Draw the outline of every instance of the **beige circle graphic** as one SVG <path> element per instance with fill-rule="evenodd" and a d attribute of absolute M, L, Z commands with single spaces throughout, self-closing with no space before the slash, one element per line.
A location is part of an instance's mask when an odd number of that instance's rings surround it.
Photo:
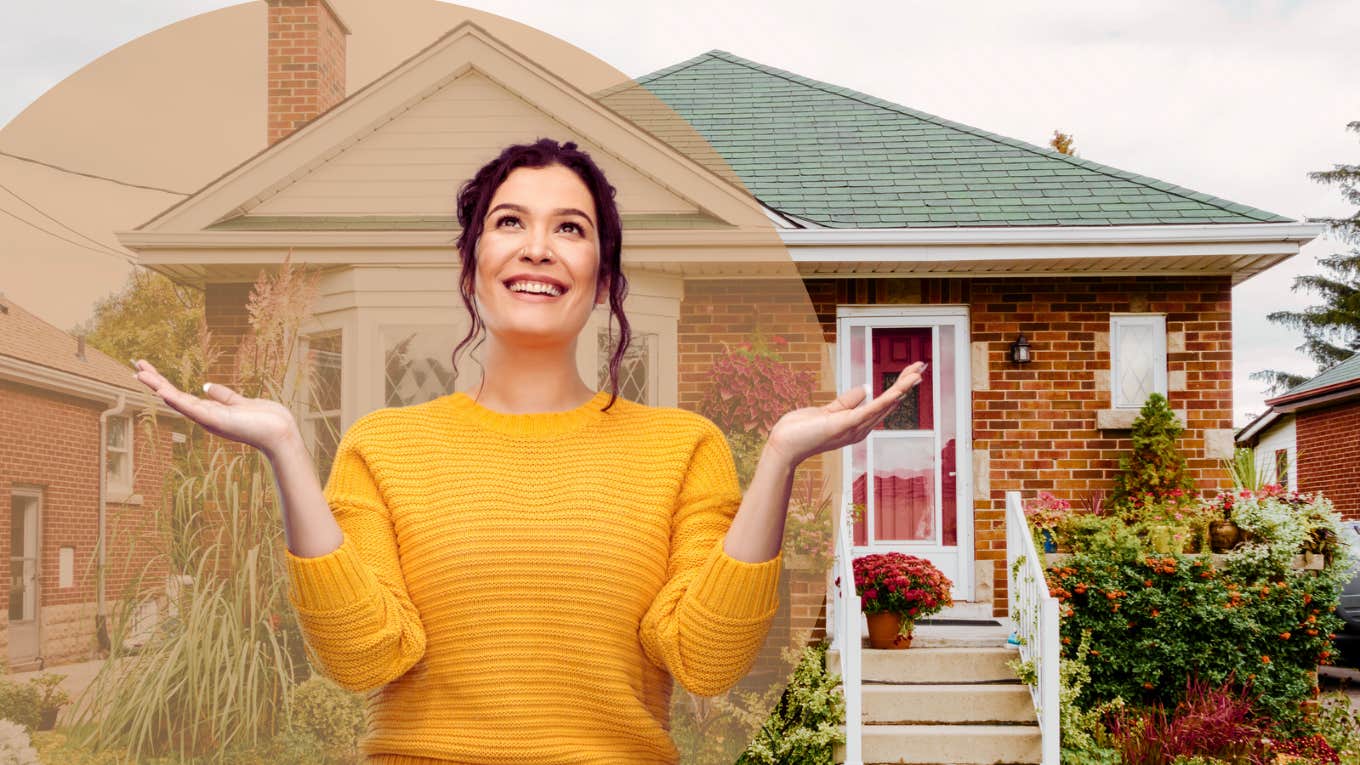
<path fill-rule="evenodd" d="M 512 763 L 628 751 L 638 762 L 734 762 L 772 711 L 807 646 L 826 636 L 837 519 L 853 489 L 842 477 L 843 449 L 828 449 L 797 464 L 786 521 L 776 458 L 763 446 L 784 413 L 833 401 L 841 363 L 868 370 L 839 386 L 889 386 L 931 334 L 883 333 L 881 351 L 858 325 L 838 347 L 838 304 L 859 302 L 837 280 L 791 258 L 784 237 L 807 224 L 761 203 L 702 131 L 773 129 L 773 124 L 726 124 L 687 101 L 683 66 L 635 80 L 548 33 L 490 14 L 430 0 L 276 0 L 243 4 L 181 21 L 117 48 L 58 84 L 0 132 L 5 184 L 89 235 L 60 241 L 0 220 L 12 242 L 10 315 L 37 344 L 30 361 L 88 381 L 81 396 L 104 479 L 82 487 L 102 500 L 54 544 L 75 547 L 76 596 L 60 607 L 70 643 L 41 645 L 49 662 L 74 661 L 87 643 L 109 656 L 73 719 L 95 722 L 88 745 L 206 754 L 329 698 L 307 666 L 347 687 L 335 735 L 361 730 L 358 754 L 406 753 Z M 606 303 L 591 310 L 569 353 L 584 385 L 620 399 L 617 412 L 543 441 L 531 415 L 499 412 L 468 397 L 488 370 L 508 370 L 493 338 L 453 357 L 472 322 L 459 295 L 457 188 L 505 147 L 546 138 L 575 144 L 597 163 L 617 192 L 630 341 L 615 360 L 621 329 Z M 313 541 L 314 556 L 290 555 L 280 513 L 280 459 L 209 434 L 132 379 L 126 356 L 149 359 L 177 387 L 198 396 L 205 381 L 287 406 L 347 543 L 344 551 Z M 128 278 L 135 262 L 140 303 L 104 304 L 82 340 L 36 318 L 56 315 L 71 327 Z M 887 427 L 918 430 L 928 401 L 907 396 Z M 901 539 L 947 534 L 932 517 L 907 514 Z M 451 449 L 469 411 L 491 431 Z M 507 293 L 488 310 L 552 310 Z M 734 515 L 745 516 L 742 543 L 717 550 Z M 753 552 L 782 528 L 778 560 Z M 513 389 L 491 376 L 492 401 L 513 401 Z M 34 408 L 34 428 L 52 427 L 50 409 Z M 940 454 L 911 454 L 939 468 Z M 27 310 L 12 297 L 40 295 Z"/>

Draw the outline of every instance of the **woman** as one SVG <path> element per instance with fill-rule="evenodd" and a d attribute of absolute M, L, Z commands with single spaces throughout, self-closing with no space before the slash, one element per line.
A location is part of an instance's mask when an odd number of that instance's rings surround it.
<path fill-rule="evenodd" d="M 282 502 L 291 600 L 316 665 L 347 689 L 369 692 L 368 733 L 360 747 L 375 763 L 623 763 L 679 761 L 667 718 L 673 678 L 701 696 L 722 693 L 749 671 L 777 608 L 780 548 L 794 469 L 811 455 L 859 442 L 921 376 L 917 364 L 879 397 L 860 407 L 865 391 L 855 388 L 828 405 L 790 411 L 773 427 L 744 498 L 725 438 L 710 420 L 682 409 L 645 406 L 616 397 L 618 360 L 627 343 L 620 227 L 613 188 L 586 153 L 547 139 L 507 148 L 459 191 L 461 293 L 474 322 L 460 349 L 483 327 L 487 341 L 481 379 L 472 396 L 458 392 L 420 405 L 371 411 L 346 430 L 324 490 L 318 483 L 291 412 L 273 400 L 245 399 L 222 385 L 205 383 L 206 400 L 177 390 L 143 360 L 136 375 L 171 406 L 215 434 L 260 448 L 273 465 Z M 578 375 L 575 344 L 594 306 L 607 300 L 622 337 L 611 365 L 611 392 L 593 390 Z"/>

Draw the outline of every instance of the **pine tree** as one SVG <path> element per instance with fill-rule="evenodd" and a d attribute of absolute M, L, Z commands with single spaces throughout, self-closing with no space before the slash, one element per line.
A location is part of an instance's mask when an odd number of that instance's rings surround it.
<path fill-rule="evenodd" d="M 1319 261 L 1325 270 L 1323 274 L 1304 275 L 1295 278 L 1292 291 L 1305 290 L 1321 295 L 1323 302 L 1300 311 L 1276 311 L 1268 314 L 1269 320 L 1303 332 L 1304 342 L 1296 348 L 1310 357 L 1321 372 L 1360 351 L 1360 164 L 1335 164 L 1332 170 L 1311 172 L 1308 177 L 1319 183 L 1338 186 L 1344 198 L 1358 208 L 1347 218 L 1309 218 L 1311 222 L 1326 222 L 1338 238 L 1352 246 L 1349 253 L 1335 253 Z M 1267 382 L 1272 393 L 1280 393 L 1305 381 L 1308 377 L 1275 370 L 1263 370 L 1250 374 L 1251 378 Z M 1347 124 L 1347 129 L 1360 134 L 1360 120 Z"/>
<path fill-rule="evenodd" d="M 1152 393 L 1144 404 L 1132 427 L 1133 452 L 1120 458 L 1120 468 L 1111 497 L 1112 504 L 1126 507 L 1140 502 L 1150 493 L 1156 501 L 1169 497 L 1175 488 L 1189 494 L 1195 488 L 1187 469 L 1185 460 L 1177 448 L 1177 442 L 1183 431 L 1165 397 L 1158 393 Z"/>

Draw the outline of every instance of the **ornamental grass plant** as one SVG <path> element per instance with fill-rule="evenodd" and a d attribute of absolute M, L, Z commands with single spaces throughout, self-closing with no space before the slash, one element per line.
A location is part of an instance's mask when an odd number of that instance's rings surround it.
<path fill-rule="evenodd" d="M 167 756 L 178 761 L 226 763 L 242 750 L 256 750 L 288 728 L 290 690 L 311 673 L 288 599 L 281 516 L 269 463 L 257 450 L 211 437 L 195 425 L 185 448 L 174 456 L 173 470 L 159 505 L 153 505 L 146 524 L 115 524 L 138 530 L 127 542 L 135 551 L 149 546 L 148 562 L 139 570 L 129 571 L 118 607 L 109 617 L 110 655 L 76 706 L 77 746 L 92 751 L 117 750 L 138 761 Z M 261 274 L 247 305 L 251 329 L 236 356 L 236 375 L 226 383 L 243 395 L 293 403 L 293 392 L 306 389 L 307 365 L 293 356 L 302 322 L 315 295 L 316 280 L 285 261 L 277 275 Z M 189 379 L 204 379 L 218 354 L 211 337 L 202 331 L 200 351 Z M 150 444 L 163 442 L 149 409 L 139 419 Z M 161 618 L 149 625 L 144 617 L 151 602 Z M 135 631 L 144 632 L 140 646 L 127 646 Z M 300 376 L 288 382 L 290 370 Z"/>

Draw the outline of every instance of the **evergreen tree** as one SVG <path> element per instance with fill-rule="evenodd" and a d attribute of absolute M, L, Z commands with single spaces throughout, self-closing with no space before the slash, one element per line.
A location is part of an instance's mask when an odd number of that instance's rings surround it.
<path fill-rule="evenodd" d="M 1332 170 L 1311 172 L 1308 177 L 1319 183 L 1338 186 L 1344 198 L 1358 208 L 1346 218 L 1309 218 L 1313 222 L 1329 223 L 1332 233 L 1353 248 L 1347 253 L 1335 253 L 1319 261 L 1325 270 L 1322 274 L 1303 275 L 1295 278 L 1292 291 L 1305 290 L 1321 295 L 1323 302 L 1300 311 L 1276 311 L 1268 314 L 1269 320 L 1303 332 L 1304 342 L 1297 348 L 1312 359 L 1320 372 L 1360 351 L 1360 164 L 1335 164 Z M 1263 370 L 1251 374 L 1251 378 L 1267 382 L 1272 393 L 1280 393 L 1305 381 L 1308 377 L 1275 370 Z M 1360 134 L 1360 120 L 1347 124 L 1347 129 Z"/>
<path fill-rule="evenodd" d="M 1152 393 L 1147 399 L 1132 427 L 1133 452 L 1120 458 L 1120 468 L 1111 497 L 1112 504 L 1127 507 L 1140 503 L 1146 495 L 1151 494 L 1155 500 L 1167 498 L 1175 488 L 1190 494 L 1195 488 L 1187 469 L 1185 460 L 1177 448 L 1177 442 L 1183 431 L 1165 397 L 1158 393 Z"/>

